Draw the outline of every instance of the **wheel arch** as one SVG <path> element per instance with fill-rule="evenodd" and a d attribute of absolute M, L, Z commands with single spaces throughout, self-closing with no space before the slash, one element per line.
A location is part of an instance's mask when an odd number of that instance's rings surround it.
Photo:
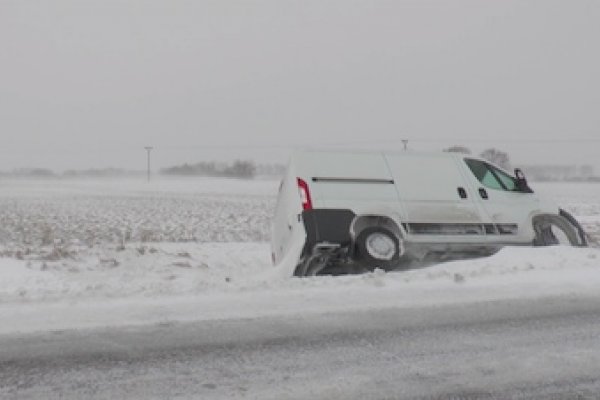
<path fill-rule="evenodd" d="M 567 220 L 576 229 L 581 241 L 580 247 L 587 247 L 588 245 L 587 235 L 580 223 L 568 212 L 560 207 L 559 209 L 559 215 Z"/>
<path fill-rule="evenodd" d="M 377 213 L 368 213 L 355 216 L 350 228 L 350 233 L 354 240 L 357 238 L 361 231 L 369 227 L 380 227 L 387 228 L 397 236 L 398 240 L 402 240 L 406 234 L 398 217 L 393 215 L 385 215 Z"/>
<path fill-rule="evenodd" d="M 579 247 L 588 247 L 587 235 L 577 220 L 569 213 L 560 207 L 557 213 L 547 213 L 543 212 L 537 213 L 531 217 L 531 228 L 534 233 L 534 237 L 533 242 L 534 246 L 544 245 L 540 243 L 541 229 L 548 224 L 552 224 L 552 220 L 560 220 L 563 222 L 557 221 L 558 225 L 565 224 L 569 225 L 573 229 L 572 240 L 570 239 L 572 245 Z"/>

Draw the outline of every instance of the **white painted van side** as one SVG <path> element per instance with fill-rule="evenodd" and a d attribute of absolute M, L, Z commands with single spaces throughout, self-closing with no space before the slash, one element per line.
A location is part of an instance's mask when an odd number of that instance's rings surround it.
<path fill-rule="evenodd" d="M 348 204 L 353 204 L 362 202 L 391 201 L 397 202 L 397 196 L 391 181 L 392 179 L 382 154 L 378 153 L 346 153 L 324 152 L 306 152 L 298 159 L 302 178 L 309 184 L 310 190 L 315 208 L 335 208 L 341 206 L 346 209 Z"/>
<path fill-rule="evenodd" d="M 297 154 L 296 158 L 299 176 L 308 183 L 312 198 L 314 208 L 345 209 L 350 209 L 357 215 L 386 215 L 400 222 L 404 217 L 404 211 L 402 205 L 399 201 L 392 177 L 383 154 L 378 152 L 358 152 L 305 151 Z"/>
<path fill-rule="evenodd" d="M 480 211 L 474 201 L 474 196 L 457 166 L 452 154 L 416 154 L 408 152 L 402 153 L 390 153 L 385 156 L 393 175 L 399 198 L 407 212 L 407 222 L 414 223 L 481 223 Z M 460 188 L 465 190 L 467 197 L 462 199 L 459 193 Z"/>

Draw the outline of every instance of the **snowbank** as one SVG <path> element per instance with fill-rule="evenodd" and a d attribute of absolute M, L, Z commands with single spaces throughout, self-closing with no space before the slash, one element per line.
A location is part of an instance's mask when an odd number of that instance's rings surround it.
<path fill-rule="evenodd" d="M 410 307 L 439 306 L 450 303 L 551 296 L 570 296 L 597 295 L 600 284 L 600 250 L 563 247 L 539 248 L 507 248 L 489 258 L 448 263 L 418 270 L 386 273 L 379 270 L 369 274 L 340 277 L 280 278 L 266 261 L 264 244 L 207 244 L 203 246 L 157 246 L 154 253 L 136 254 L 132 251 L 121 251 L 119 256 L 109 261 L 91 257 L 77 268 L 52 266 L 43 269 L 27 267 L 26 261 L 2 259 L 0 266 L 0 319 L 11 323 L 0 326 L 0 333 L 33 331 L 43 329 L 60 329 L 214 319 L 247 318 L 286 314 L 319 313 L 388 307 Z"/>

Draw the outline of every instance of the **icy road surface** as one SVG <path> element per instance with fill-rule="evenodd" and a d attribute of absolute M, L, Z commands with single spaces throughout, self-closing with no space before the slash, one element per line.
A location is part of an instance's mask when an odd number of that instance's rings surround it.
<path fill-rule="evenodd" d="M 0 398 L 8 400 L 53 398 L 70 399 L 345 399 L 471 399 L 597 399 L 600 395 L 600 297 L 571 296 L 529 300 L 500 301 L 436 307 L 395 308 L 364 312 L 346 312 L 306 316 L 300 315 L 250 319 L 164 324 L 149 326 L 0 336 Z"/>

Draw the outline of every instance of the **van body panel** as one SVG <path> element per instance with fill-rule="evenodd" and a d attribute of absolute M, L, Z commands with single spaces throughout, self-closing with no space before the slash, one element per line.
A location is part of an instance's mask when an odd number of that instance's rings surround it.
<path fill-rule="evenodd" d="M 340 202 L 348 203 L 349 202 L 376 203 L 381 201 L 385 202 L 398 203 L 397 193 L 383 155 L 379 153 L 342 153 L 320 152 L 305 152 L 302 157 L 296 158 L 300 177 L 309 183 L 314 207 L 318 208 L 322 207 L 327 208 L 337 207 Z"/>
<path fill-rule="evenodd" d="M 534 216 L 545 213 L 556 214 L 560 211 L 556 204 L 546 201 L 541 201 L 538 195 L 533 192 L 529 193 L 505 190 L 501 188 L 496 188 L 486 185 L 479 180 L 466 164 L 465 159 L 461 157 L 457 160 L 463 167 L 464 174 L 471 189 L 481 210 L 484 222 L 499 225 L 513 224 L 518 226 L 516 234 L 504 237 L 505 241 L 509 243 L 533 242 L 535 235 L 531 221 Z M 506 174 L 511 175 L 497 166 L 493 166 Z M 496 237 L 490 236 L 488 240 L 495 241 Z"/>
<path fill-rule="evenodd" d="M 457 167 L 454 155 L 450 154 L 438 154 L 424 155 L 407 153 L 409 154 L 389 154 L 385 156 L 394 179 L 399 199 L 405 208 L 409 222 L 432 223 L 478 223 L 482 221 L 481 213 L 474 200 L 473 195 L 460 171 Z M 466 196 L 461 198 L 461 189 Z"/>

